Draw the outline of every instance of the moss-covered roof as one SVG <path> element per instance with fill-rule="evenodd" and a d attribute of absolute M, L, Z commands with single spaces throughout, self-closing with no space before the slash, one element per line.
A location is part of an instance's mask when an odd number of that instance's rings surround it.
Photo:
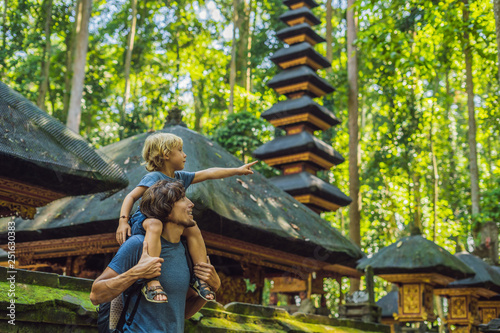
<path fill-rule="evenodd" d="M 97 314 L 89 299 L 92 280 L 60 276 L 55 274 L 17 270 L 15 274 L 16 280 L 15 301 L 15 326 L 8 324 L 7 308 L 10 304 L 9 284 L 5 282 L 9 273 L 6 268 L 0 266 L 0 332 L 28 332 L 32 333 L 45 332 L 96 332 Z M 240 303 L 229 303 L 224 307 L 217 303 L 209 303 L 186 322 L 185 332 L 313 332 L 327 332 L 350 333 L 373 332 L 390 333 L 389 326 L 346 320 L 339 320 L 321 316 L 300 314 L 290 315 L 283 309 Z"/>
<path fill-rule="evenodd" d="M 491 290 L 500 293 L 500 273 L 491 266 L 476 256 L 466 252 L 462 252 L 454 255 L 468 266 L 475 272 L 474 276 L 469 278 L 457 280 L 452 282 L 448 285 L 449 288 L 464 287 L 479 287 Z"/>
<path fill-rule="evenodd" d="M 319 252 L 324 262 L 352 264 L 362 256 L 362 252 L 328 223 L 288 194 L 270 183 L 266 178 L 257 173 L 249 176 L 237 176 L 219 180 L 209 180 L 189 187 L 187 194 L 195 204 L 194 212 L 195 218 L 203 230 L 307 257 L 316 258 Z M 33 221 L 27 223 L 21 219 L 16 220 L 16 228 L 17 236 L 26 240 L 33 240 L 110 232 L 115 232 L 122 202 L 126 194 L 134 188 L 146 173 L 141 155 L 144 140 L 150 134 L 144 133 L 121 141 L 103 148 L 102 151 L 115 160 L 125 171 L 130 183 L 127 188 L 103 200 L 95 195 L 61 199 L 41 209 Z M 180 126 L 173 126 L 165 130 L 181 137 L 184 141 L 184 150 L 187 154 L 186 171 L 195 171 L 213 167 L 237 167 L 243 164 L 219 146 L 200 134 Z M 0 232 L 6 232 L 5 227 L 0 226 Z M 328 251 L 326 255 L 322 248 Z"/>
<path fill-rule="evenodd" d="M 402 239 L 388 246 L 381 249 L 370 258 L 361 259 L 357 267 L 358 270 L 364 270 L 368 265 L 372 266 L 374 273 L 378 275 L 385 274 L 424 273 L 437 273 L 457 279 L 472 277 L 475 272 L 464 263 L 441 247 L 419 235 L 414 235 Z"/>
<path fill-rule="evenodd" d="M 57 120 L 41 110 L 25 98 L 0 82 L 0 148 L 0 177 L 16 180 L 67 195 L 77 195 L 107 191 L 124 188 L 128 184 L 127 179 L 118 165 L 104 155 L 97 152 L 81 137 L 69 129 Z"/>

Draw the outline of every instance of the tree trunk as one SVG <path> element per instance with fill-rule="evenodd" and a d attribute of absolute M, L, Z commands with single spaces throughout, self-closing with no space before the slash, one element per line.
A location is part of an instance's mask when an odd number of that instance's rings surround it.
<path fill-rule="evenodd" d="M 123 139 L 126 114 L 126 106 L 127 106 L 130 94 L 130 77 L 131 59 L 134 46 L 134 41 L 136 28 L 137 16 L 137 0 L 131 0 L 132 18 L 130 31 L 128 36 L 126 53 L 124 70 L 125 84 L 124 94 L 122 107 L 120 111 L 120 126 L 119 135 L 120 139 Z"/>
<path fill-rule="evenodd" d="M 236 49 L 237 45 L 236 36 L 237 29 L 238 13 L 238 0 L 233 0 L 233 27 L 232 46 L 231 51 L 230 74 L 229 80 L 230 88 L 230 98 L 228 112 L 233 114 L 234 110 L 234 92 L 236 76 Z"/>
<path fill-rule="evenodd" d="M 2 17 L 2 48 L 0 48 L 6 50 L 6 44 L 7 24 L 7 15 L 8 1 L 4 0 L 4 3 Z M 0 78 L 1 78 L 5 75 L 6 71 L 1 69 L 5 69 L 5 61 L 4 57 L 0 57 Z"/>
<path fill-rule="evenodd" d="M 255 25 L 256 21 L 255 16 L 252 24 L 251 19 L 251 15 L 253 8 L 253 2 L 254 1 L 250 0 L 249 5 L 249 25 L 248 25 L 250 30 L 248 34 L 247 40 L 247 44 L 246 51 L 247 49 L 246 62 L 246 66 L 245 85 L 245 89 L 247 93 L 250 93 L 251 89 L 251 72 L 252 68 L 251 67 L 252 45 L 253 33 L 255 30 Z"/>
<path fill-rule="evenodd" d="M 463 50 L 465 58 L 466 76 L 467 105 L 468 111 L 468 130 L 469 152 L 469 166 L 470 170 L 471 192 L 472 211 L 473 219 L 480 213 L 480 203 L 478 163 L 477 162 L 476 131 L 476 125 L 474 105 L 474 92 L 472 70 L 472 56 L 470 42 L 469 32 L 467 27 L 464 33 L 464 41 Z M 463 20 L 466 27 L 468 26 L 469 16 L 469 7 L 468 0 L 463 0 L 464 5 L 463 12 Z"/>
<path fill-rule="evenodd" d="M 89 32 L 88 30 L 92 6 L 92 0 L 81 0 L 79 6 L 79 19 L 75 20 L 80 22 L 81 24 L 77 27 L 75 40 L 76 44 L 73 65 L 72 69 L 73 73 L 71 88 L 71 93 L 69 105 L 67 124 L 68 128 L 78 133 L 80 124 L 81 114 L 81 103 L 84 86 L 86 60 L 88 45 Z"/>
<path fill-rule="evenodd" d="M 500 0 L 493 0 L 494 10 L 496 37 L 497 47 L 498 67 L 498 73 L 499 85 L 500 83 Z"/>
<path fill-rule="evenodd" d="M 349 215 L 349 235 L 356 245 L 360 245 L 360 224 L 361 216 L 360 212 L 361 204 L 359 174 L 359 162 L 358 158 L 359 140 L 358 109 L 358 73 L 356 51 L 354 43 L 356 38 L 357 21 L 354 14 L 354 0 L 348 0 L 347 21 L 347 44 L 348 66 L 348 80 L 349 90 L 348 94 L 349 132 L 349 169 L 350 195 L 354 201 L 350 204 Z M 351 292 L 359 290 L 359 280 L 355 279 L 351 279 Z"/>
<path fill-rule="evenodd" d="M 48 90 L 49 76 L 50 61 L 51 49 L 51 35 L 52 13 L 52 0 L 45 0 L 45 12 L 46 14 L 44 30 L 45 40 L 45 46 L 42 58 L 41 73 L 40 85 L 39 86 L 37 102 L 37 106 L 43 110 L 46 110 L 45 101 L 46 95 Z"/>
<path fill-rule="evenodd" d="M 332 5 L 332 0 L 327 0 L 326 5 L 326 34 L 325 38 L 326 42 L 326 56 L 327 60 L 330 62 L 330 67 L 327 68 L 327 73 L 330 74 L 332 73 L 331 63 L 333 59 L 333 55 L 332 34 L 333 34 L 332 27 L 332 16 L 333 12 Z"/>
<path fill-rule="evenodd" d="M 433 130 L 434 112 L 433 108 L 433 114 L 431 119 L 430 132 L 430 150 L 432 162 L 433 172 L 433 230 L 433 241 L 436 242 L 437 228 L 436 224 L 437 222 L 437 210 L 439 177 L 438 176 L 437 161 L 436 156 L 434 150 L 434 142 L 433 138 L 434 134 Z"/>
<path fill-rule="evenodd" d="M 66 35 L 65 40 L 66 49 L 65 56 L 66 65 L 64 90 L 63 99 L 63 111 L 60 119 L 62 122 L 66 122 L 69 106 L 71 88 L 72 72 L 73 56 L 75 52 L 74 47 L 74 42 L 75 40 L 77 27 L 81 25 L 79 12 L 80 8 L 80 0 L 76 0 L 75 13 L 75 17 L 76 19 L 73 25 L 72 31 Z"/>
<path fill-rule="evenodd" d="M 237 23 L 238 35 L 236 54 L 236 85 L 243 87 L 245 86 L 246 78 L 246 66 L 247 62 L 246 60 L 248 43 L 248 39 L 250 32 L 250 24 L 251 0 L 246 0 L 239 4 L 238 5 L 238 19 Z"/>

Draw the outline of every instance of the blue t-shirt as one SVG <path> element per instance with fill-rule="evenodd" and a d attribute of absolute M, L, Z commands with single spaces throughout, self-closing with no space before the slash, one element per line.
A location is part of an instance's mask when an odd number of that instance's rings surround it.
<path fill-rule="evenodd" d="M 142 178 L 140 182 L 137 186 L 151 187 L 153 185 L 157 182 L 165 179 L 173 181 L 181 181 L 186 189 L 190 186 L 195 176 L 194 172 L 175 171 L 174 178 L 169 177 L 162 173 L 163 172 L 154 171 L 148 173 Z M 145 235 L 145 230 L 142 225 L 142 222 L 147 218 L 140 210 L 139 206 L 136 211 L 129 220 L 129 224 L 133 227 L 131 229 L 133 235 L 140 234 Z"/>
<path fill-rule="evenodd" d="M 141 292 L 132 296 L 129 305 L 128 312 L 132 311 L 133 306 L 136 301 L 136 296 L 141 298 L 137 311 L 130 326 L 124 325 L 124 332 L 142 332 L 146 333 L 167 332 L 184 332 L 184 327 L 186 296 L 189 286 L 190 274 L 187 262 L 185 248 L 181 242 L 175 243 L 171 243 L 161 237 L 161 252 L 160 257 L 164 259 L 161 269 L 161 273 L 159 280 L 168 296 L 168 303 L 155 303 L 147 301 Z M 126 241 L 120 248 L 108 267 L 109 267 L 119 274 L 124 273 L 137 264 L 142 254 L 144 236 L 140 235 L 135 235 Z"/>

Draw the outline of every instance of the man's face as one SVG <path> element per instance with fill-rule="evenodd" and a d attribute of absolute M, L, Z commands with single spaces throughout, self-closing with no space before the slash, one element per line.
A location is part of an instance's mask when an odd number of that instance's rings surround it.
<path fill-rule="evenodd" d="M 179 200 L 175 203 L 169 216 L 168 217 L 168 221 L 185 227 L 186 228 L 191 227 L 197 225 L 193 218 L 192 211 L 194 204 L 185 196 Z"/>

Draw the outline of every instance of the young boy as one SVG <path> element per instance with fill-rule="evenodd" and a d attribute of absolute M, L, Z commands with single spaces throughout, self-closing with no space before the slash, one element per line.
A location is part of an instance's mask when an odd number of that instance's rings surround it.
<path fill-rule="evenodd" d="M 120 244 L 124 243 L 128 235 L 135 234 L 143 234 L 149 246 L 149 255 L 154 256 L 159 256 L 161 251 L 161 242 L 162 224 L 155 220 L 149 220 L 143 223 L 147 218 L 138 208 L 132 217 L 128 217 L 133 205 L 147 189 L 158 181 L 165 179 L 181 181 L 186 189 L 192 184 L 211 179 L 219 179 L 237 175 L 246 175 L 253 174 L 251 168 L 257 161 L 242 166 L 238 168 L 211 168 L 195 172 L 183 172 L 187 155 L 183 151 L 183 142 L 181 138 L 173 134 L 167 133 L 156 133 L 149 136 L 145 141 L 142 154 L 144 159 L 147 163 L 146 168 L 149 172 L 142 179 L 135 189 L 130 192 L 124 199 L 121 210 L 119 224 L 116 234 L 117 240 Z M 207 262 L 207 254 L 205 244 L 200 231 L 197 225 L 186 229 L 183 235 L 187 238 L 188 248 L 194 265 Z M 167 302 L 167 296 L 158 280 L 151 280 L 143 290 L 144 295 L 148 301 L 160 303 Z M 215 295 L 204 281 L 200 281 L 196 279 L 193 287 L 206 301 L 215 301 Z"/>

